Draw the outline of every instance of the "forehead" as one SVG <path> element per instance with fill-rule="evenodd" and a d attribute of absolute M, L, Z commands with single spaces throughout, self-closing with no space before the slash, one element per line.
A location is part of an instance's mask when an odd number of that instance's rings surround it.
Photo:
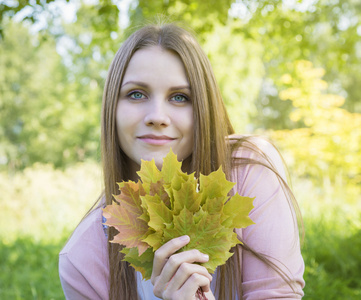
<path fill-rule="evenodd" d="M 178 78 L 176 79 L 181 80 L 188 82 L 185 68 L 179 56 L 174 52 L 164 49 L 159 46 L 149 46 L 149 47 L 138 49 L 133 55 L 129 63 L 125 72 L 124 79 L 133 80 L 136 76 L 138 80 L 140 77 L 159 76 L 163 74 L 165 76 Z"/>

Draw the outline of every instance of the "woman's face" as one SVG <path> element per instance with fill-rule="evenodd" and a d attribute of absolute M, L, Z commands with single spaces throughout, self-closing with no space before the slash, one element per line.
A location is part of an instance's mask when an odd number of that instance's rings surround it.
<path fill-rule="evenodd" d="M 157 167 L 161 168 L 164 158 L 171 148 L 181 162 L 191 155 L 193 147 L 193 116 L 190 87 L 188 82 L 183 64 L 177 55 L 158 46 L 153 46 L 137 50 L 131 59 L 123 79 L 116 114 L 116 121 L 120 147 L 130 159 L 132 171 L 138 170 L 142 159 L 148 161 L 154 159 Z"/>

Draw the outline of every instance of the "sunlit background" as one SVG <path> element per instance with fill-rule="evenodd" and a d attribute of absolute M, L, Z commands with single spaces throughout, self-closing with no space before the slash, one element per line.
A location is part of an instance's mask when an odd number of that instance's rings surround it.
<path fill-rule="evenodd" d="M 306 235 L 302 246 L 306 267 L 305 299 L 361 299 L 361 43 L 361 2 L 357 0 L 248 0 L 244 1 L 216 0 L 123 0 L 40 0 L 24 1 L 0 0 L 0 242 L 0 299 L 63 299 L 57 268 L 57 255 L 72 230 L 101 193 L 102 177 L 99 161 L 100 113 L 102 90 L 110 61 L 126 36 L 140 25 L 159 19 L 159 14 L 168 16 L 170 21 L 179 21 L 193 29 L 212 63 L 233 123 L 238 133 L 262 135 L 272 139 L 283 154 L 290 172 L 293 188 L 303 214 Z"/>

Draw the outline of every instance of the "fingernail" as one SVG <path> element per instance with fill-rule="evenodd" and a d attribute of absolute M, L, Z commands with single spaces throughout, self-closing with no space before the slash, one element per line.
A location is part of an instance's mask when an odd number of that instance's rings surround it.
<path fill-rule="evenodd" d="M 184 236 L 179 237 L 180 240 L 185 241 L 190 239 L 188 235 L 184 235 Z"/>
<path fill-rule="evenodd" d="M 209 260 L 209 255 L 205 254 L 202 254 L 203 258 L 207 260 Z"/>

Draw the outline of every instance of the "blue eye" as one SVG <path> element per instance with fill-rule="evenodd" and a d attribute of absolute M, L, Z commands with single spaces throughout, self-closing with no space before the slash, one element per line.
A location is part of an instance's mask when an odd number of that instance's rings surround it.
<path fill-rule="evenodd" d="M 128 96 L 133 99 L 142 99 L 146 97 L 140 92 L 131 92 Z"/>
<path fill-rule="evenodd" d="M 179 103 L 185 102 L 189 101 L 188 97 L 187 97 L 183 95 L 179 94 L 174 96 L 170 99 L 172 100 Z"/>

